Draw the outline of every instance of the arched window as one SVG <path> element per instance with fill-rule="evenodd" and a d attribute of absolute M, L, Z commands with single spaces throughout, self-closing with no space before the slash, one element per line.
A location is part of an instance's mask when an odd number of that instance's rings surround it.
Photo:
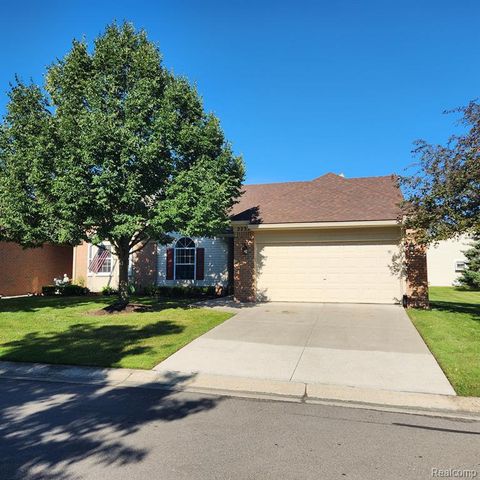
<path fill-rule="evenodd" d="M 180 280 L 193 280 L 195 277 L 195 260 L 196 248 L 194 241 L 190 238 L 186 237 L 182 237 L 175 243 L 175 279 Z"/>

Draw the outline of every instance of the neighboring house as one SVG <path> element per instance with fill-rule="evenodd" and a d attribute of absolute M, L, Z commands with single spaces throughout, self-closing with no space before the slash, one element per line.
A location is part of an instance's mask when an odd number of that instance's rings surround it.
<path fill-rule="evenodd" d="M 349 179 L 330 173 L 311 181 L 250 185 L 245 186 L 243 195 L 232 211 L 232 232 L 216 238 L 191 238 L 176 234 L 173 242 L 166 246 L 149 245 L 132 259 L 132 281 L 142 285 L 233 285 L 234 296 L 241 301 L 269 300 L 274 301 L 386 303 L 400 303 L 407 294 L 410 305 L 424 305 L 428 303 L 425 252 L 412 243 L 402 250 L 402 228 L 397 220 L 400 215 L 399 204 L 402 196 L 393 176 L 357 178 Z M 102 285 L 116 286 L 116 262 L 112 251 L 107 265 L 99 272 L 94 271 L 98 266 L 91 262 L 95 257 L 95 247 L 84 244 L 76 248 L 74 274 L 76 279 L 83 277 L 91 290 L 100 290 Z"/>
<path fill-rule="evenodd" d="M 52 284 L 55 277 L 62 278 L 65 273 L 68 277 L 72 277 L 72 262 L 73 250 L 71 246 L 46 245 L 36 248 L 24 249 L 17 244 L 8 242 L 0 242 L 0 296 L 11 296 L 32 293 L 41 293 L 42 286 Z"/>
<path fill-rule="evenodd" d="M 431 245 L 427 250 L 428 282 L 430 286 L 452 286 L 457 284 L 459 276 L 466 266 L 466 258 L 463 252 L 469 249 L 472 241 L 469 236 L 463 234 L 460 238 L 442 241 L 435 245 Z"/>

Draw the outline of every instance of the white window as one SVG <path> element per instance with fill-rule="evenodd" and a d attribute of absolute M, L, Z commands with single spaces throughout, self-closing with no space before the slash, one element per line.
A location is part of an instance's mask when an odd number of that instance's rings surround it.
<path fill-rule="evenodd" d="M 93 245 L 90 245 L 89 248 L 88 269 L 89 273 L 108 275 L 112 273 L 112 268 L 113 262 L 112 258 L 111 245 L 102 244 L 97 246 Z"/>
<path fill-rule="evenodd" d="M 463 272 L 466 268 L 466 262 L 464 261 L 457 260 L 455 263 L 455 272 Z"/>
<path fill-rule="evenodd" d="M 191 238 L 183 237 L 176 242 L 174 251 L 175 265 L 175 279 L 180 280 L 193 280 L 195 277 L 195 255 L 196 251 L 194 242 Z"/>

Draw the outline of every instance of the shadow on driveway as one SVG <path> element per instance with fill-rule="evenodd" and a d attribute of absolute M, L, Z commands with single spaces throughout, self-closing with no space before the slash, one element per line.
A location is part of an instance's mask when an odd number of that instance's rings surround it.
<path fill-rule="evenodd" d="M 135 389 L 125 387 L 109 389 L 101 386 L 63 385 L 29 381 L 2 380 L 2 394 L 0 398 L 0 479 L 35 479 L 66 480 L 71 478 L 65 471 L 65 467 L 86 459 L 99 465 L 125 465 L 139 463 L 149 454 L 148 450 L 126 445 L 125 441 L 128 436 L 138 431 L 143 425 L 153 422 L 173 422 L 191 415 L 214 408 L 221 399 L 213 397 L 202 397 L 190 400 L 177 396 L 170 392 L 159 390 Z M 169 379 L 178 386 L 192 376 L 180 376 Z"/>

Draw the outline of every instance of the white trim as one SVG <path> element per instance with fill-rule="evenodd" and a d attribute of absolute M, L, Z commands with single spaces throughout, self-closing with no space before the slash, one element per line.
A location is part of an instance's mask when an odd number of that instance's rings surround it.
<path fill-rule="evenodd" d="M 248 228 L 251 230 L 278 230 L 301 229 L 319 229 L 326 228 L 324 229 L 339 228 L 349 228 L 356 227 L 360 228 L 369 227 L 383 227 L 396 226 L 400 228 L 402 226 L 395 220 L 378 220 L 376 221 L 358 221 L 336 222 L 287 223 L 267 224 L 248 224 Z M 240 224 L 240 222 L 231 222 L 236 224 Z M 246 224 L 242 222 L 241 224 Z"/>
<path fill-rule="evenodd" d="M 77 281 L 76 276 L 76 265 L 77 247 L 79 246 L 75 245 L 73 249 L 72 262 L 73 260 L 72 271 L 72 278 L 73 282 L 75 282 Z M 88 269 L 88 264 L 87 266 L 87 271 Z"/>
<path fill-rule="evenodd" d="M 454 270 L 456 273 L 460 273 L 465 271 L 467 267 L 467 263 L 469 263 L 465 260 L 455 260 L 454 263 Z M 463 264 L 463 268 L 459 268 L 458 264 L 461 264 L 459 263 Z"/>
<path fill-rule="evenodd" d="M 305 240 L 295 240 L 293 243 L 296 244 L 306 246 L 329 245 L 333 246 L 338 245 L 347 245 L 351 244 L 358 245 L 372 245 L 381 244 L 398 246 L 400 238 L 397 239 L 393 238 L 376 238 L 364 240 L 359 240 L 358 238 L 335 240 L 330 239 L 322 240 L 321 238 L 316 240 L 309 239 Z M 273 242 L 270 240 L 260 241 L 256 240 L 254 244 L 260 246 L 271 245 L 288 246 L 293 244 L 291 240 L 277 241 Z"/>

